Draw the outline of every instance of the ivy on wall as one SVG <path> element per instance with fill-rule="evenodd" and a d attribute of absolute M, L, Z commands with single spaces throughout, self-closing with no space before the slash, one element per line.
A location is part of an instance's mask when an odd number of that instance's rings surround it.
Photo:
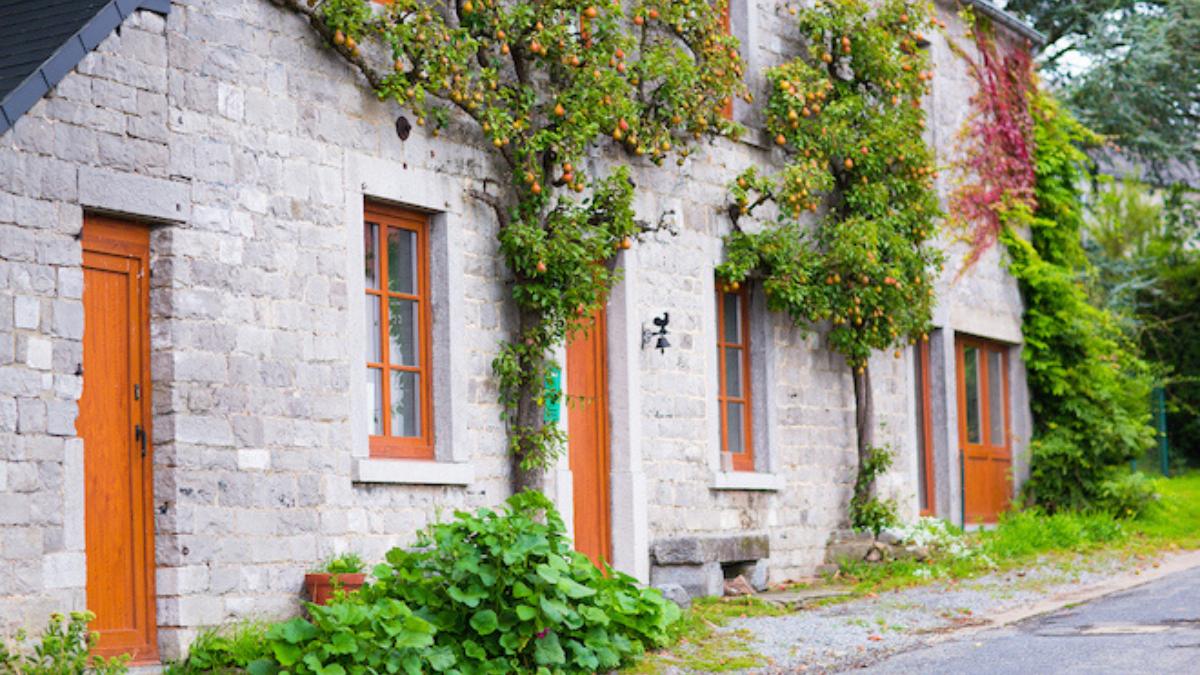
<path fill-rule="evenodd" d="M 797 13 L 801 56 L 767 71 L 770 93 L 766 106 L 766 127 L 775 144 L 786 154 L 787 164 L 777 175 L 763 175 L 753 168 L 742 174 L 732 186 L 734 230 L 726 239 L 727 260 L 717 268 L 717 275 L 728 286 L 759 278 L 770 309 L 787 313 L 798 326 L 812 329 L 828 327 L 829 346 L 844 356 L 854 375 L 860 471 L 879 451 L 871 446 L 871 407 L 868 360 L 874 351 L 896 349 L 927 336 L 934 296 L 932 278 L 941 261 L 941 252 L 929 245 L 940 211 L 932 183 L 935 174 L 932 152 L 923 139 L 926 115 L 921 102 L 933 77 L 922 33 L 935 23 L 930 3 L 899 0 L 871 3 L 864 0 L 824 0 Z M 767 206 L 774 211 L 763 228 L 753 232 L 740 227 L 741 219 Z M 859 481 L 854 502 L 866 506 L 875 481 Z M 857 511 L 878 513 L 873 504 Z"/>
<path fill-rule="evenodd" d="M 363 0 L 279 0 L 309 18 L 311 24 L 360 73 L 380 99 L 391 99 L 414 112 L 417 124 L 437 133 L 456 120 L 467 120 L 499 158 L 505 175 L 497 181 L 482 176 L 483 186 L 470 194 L 492 207 L 498 220 L 500 250 L 513 277 L 513 296 L 519 311 L 517 338 L 504 343 L 494 363 L 514 464 L 514 488 L 538 487 L 540 472 L 565 446 L 560 426 L 546 422 L 544 390 L 554 350 L 599 307 L 618 276 L 616 253 L 631 246 L 640 232 L 632 207 L 634 188 L 626 165 L 588 171 L 588 155 L 609 144 L 658 165 L 672 157 L 682 166 L 697 140 L 714 135 L 734 135 L 740 130 L 721 114 L 734 96 L 746 96 L 737 42 L 723 31 L 726 3 L 703 0 L 637 0 L 631 3 L 593 0 L 510 1 L 498 0 L 395 0 L 383 6 Z"/>
<path fill-rule="evenodd" d="M 1033 99 L 1037 204 L 1032 211 L 1023 206 L 1008 212 L 1001 237 L 1010 258 L 1009 270 L 1019 281 L 1026 307 L 1023 317 L 1024 351 L 1035 425 L 1032 443 L 1031 476 L 1025 488 L 1030 500 L 1052 510 L 1062 509 L 1107 508 L 1117 471 L 1151 447 L 1155 438 L 1149 407 L 1153 373 L 1112 314 L 1091 304 L 1080 276 L 1086 265 L 1080 241 L 1082 202 L 1080 188 L 1087 159 L 1077 146 L 1094 137 L 1049 97 L 1039 92 Z M 1032 238 L 1024 240 L 1017 228 L 1028 227 Z"/>
<path fill-rule="evenodd" d="M 1030 60 L 1011 44 L 1001 54 L 991 24 L 968 15 L 979 59 L 972 59 L 959 47 L 955 51 L 969 60 L 970 71 L 979 86 L 964 143 L 965 156 L 958 169 L 972 178 L 959 187 L 952 201 L 953 218 L 966 228 L 973 247 L 967 263 L 974 261 L 995 240 L 1004 244 L 1011 274 L 1018 280 L 1025 306 L 1022 328 L 1023 349 L 1034 420 L 1030 479 L 1025 488 L 1027 499 L 1050 510 L 1107 507 L 1118 468 L 1145 451 L 1154 438 L 1149 416 L 1149 395 L 1153 380 L 1150 368 L 1121 330 L 1116 317 L 1091 304 L 1083 280 L 1088 267 L 1080 239 L 1083 223 L 1082 189 L 1088 158 L 1080 148 L 1102 141 L 1061 109 L 1051 97 L 1038 89 Z"/>

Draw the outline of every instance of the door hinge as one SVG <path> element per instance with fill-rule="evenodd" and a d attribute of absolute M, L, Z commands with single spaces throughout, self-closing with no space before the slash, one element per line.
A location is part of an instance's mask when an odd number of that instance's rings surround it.
<path fill-rule="evenodd" d="M 141 389 L 140 384 L 134 384 L 133 387 L 134 400 L 141 400 Z"/>
<path fill-rule="evenodd" d="M 147 450 L 147 442 L 145 430 L 143 429 L 141 425 L 135 425 L 135 440 L 140 443 L 141 458 L 145 458 Z"/>

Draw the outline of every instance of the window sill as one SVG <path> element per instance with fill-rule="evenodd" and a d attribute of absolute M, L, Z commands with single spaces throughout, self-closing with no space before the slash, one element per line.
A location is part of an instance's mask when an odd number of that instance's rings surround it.
<path fill-rule="evenodd" d="M 360 458 L 354 460 L 352 471 L 352 481 L 356 483 L 467 486 L 474 482 L 474 465 L 469 463 L 453 463 L 422 460 Z"/>
<path fill-rule="evenodd" d="M 772 474 L 743 471 L 715 472 L 710 489 L 718 491 L 782 491 L 784 484 L 782 477 L 776 474 Z"/>

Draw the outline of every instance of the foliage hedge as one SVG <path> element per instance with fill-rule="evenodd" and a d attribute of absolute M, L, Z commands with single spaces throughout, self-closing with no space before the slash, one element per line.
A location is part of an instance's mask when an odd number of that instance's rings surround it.
<path fill-rule="evenodd" d="M 571 547 L 563 522 L 548 499 L 533 491 L 511 497 L 500 511 L 459 512 L 452 522 L 434 524 L 419 533 L 415 548 L 390 550 L 386 563 L 374 568 L 375 581 L 327 606 L 308 605 L 309 618 L 296 618 L 269 626 L 261 640 L 246 636 L 219 644 L 214 641 L 198 642 L 175 673 L 205 672 L 191 667 L 204 662 L 261 675 L 280 673 L 335 675 L 369 672 L 550 673 L 593 672 L 615 669 L 646 651 L 666 644 L 670 627 L 680 618 L 680 610 L 654 589 L 639 588 L 633 578 L 607 567 L 603 572 Z M 238 645 L 237 659 L 232 656 L 232 645 Z"/>
<path fill-rule="evenodd" d="M 1001 235 L 1010 259 L 1010 271 L 1018 279 L 1026 306 L 1023 318 L 1024 352 L 1035 426 L 1032 448 L 1031 477 L 1025 488 L 1032 501 L 1050 510 L 1096 508 L 1118 511 L 1137 499 L 1114 482 L 1122 466 L 1143 453 L 1154 441 L 1149 405 L 1153 376 L 1150 367 L 1122 331 L 1115 316 L 1091 304 L 1081 278 L 1087 263 L 1079 240 L 1083 220 L 1080 188 L 1087 159 L 1078 146 L 1094 137 L 1047 95 L 1039 93 L 1032 98 L 1035 142 L 1036 204 L 1031 210 L 1020 203 L 1007 211 L 1007 226 Z M 1017 232 L 1018 225 L 1028 227 L 1032 237 L 1027 241 Z"/>

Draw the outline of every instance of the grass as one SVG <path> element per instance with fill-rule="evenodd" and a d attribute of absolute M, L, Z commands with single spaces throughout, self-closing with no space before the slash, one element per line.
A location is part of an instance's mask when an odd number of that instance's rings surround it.
<path fill-rule="evenodd" d="M 790 613 L 788 609 L 751 597 L 737 598 L 703 598 L 695 600 L 677 627 L 677 642 L 668 649 L 649 654 L 638 663 L 624 672 L 642 674 L 660 673 L 670 669 L 703 672 L 722 672 L 766 666 L 766 659 L 752 650 L 752 635 L 744 629 L 722 630 L 731 619 L 764 616 L 778 616 Z"/>
<path fill-rule="evenodd" d="M 1149 543 L 1184 548 L 1200 548 L 1200 472 L 1193 472 L 1174 478 L 1157 480 L 1155 484 L 1160 497 L 1143 516 L 1132 524 L 1132 529 Z"/>
<path fill-rule="evenodd" d="M 1079 554 L 1102 552 L 1145 556 L 1165 549 L 1200 548 L 1200 472 L 1156 481 L 1155 486 L 1160 497 L 1136 520 L 1122 520 L 1105 513 L 1064 512 L 1049 514 L 1033 509 L 1005 514 L 994 529 L 965 534 L 955 528 L 950 528 L 969 548 L 963 555 L 935 555 L 933 560 L 925 562 L 906 560 L 882 564 L 842 561 L 840 576 L 851 583 L 858 594 L 883 591 L 917 585 L 937 579 L 965 579 L 989 572 L 1007 570 L 1043 559 L 1070 567 Z"/>

